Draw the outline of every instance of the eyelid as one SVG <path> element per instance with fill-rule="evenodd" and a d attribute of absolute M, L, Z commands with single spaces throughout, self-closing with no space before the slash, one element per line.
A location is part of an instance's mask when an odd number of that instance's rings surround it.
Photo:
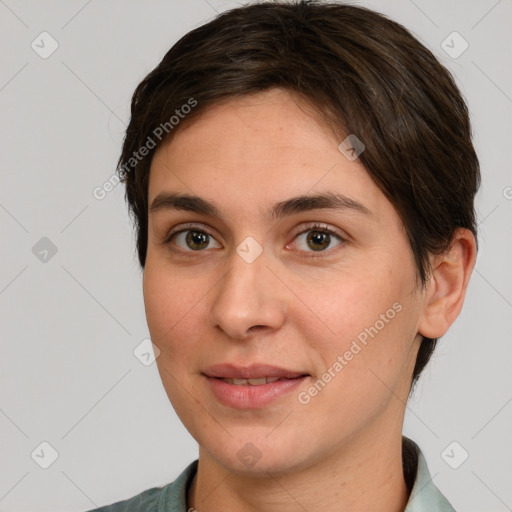
<path fill-rule="evenodd" d="M 348 236 L 342 233 L 337 229 L 325 223 L 317 222 L 311 222 L 310 224 L 302 225 L 298 230 L 294 232 L 293 237 L 294 238 L 306 232 L 316 230 L 321 231 L 325 231 L 332 235 L 334 235 L 342 241 L 348 241 Z"/>
<path fill-rule="evenodd" d="M 339 241 L 339 246 L 343 246 L 348 242 L 349 236 L 341 234 L 339 230 L 325 223 L 313 222 L 309 224 L 302 225 L 300 229 L 293 234 L 292 241 L 285 246 L 287 249 L 299 236 L 311 231 L 327 232 L 331 236 L 336 237 Z M 311 258 L 328 257 L 334 253 L 338 246 L 336 246 L 323 251 L 310 251 L 298 250 L 306 256 L 304 257 Z"/>
<path fill-rule="evenodd" d="M 219 243 L 220 243 L 217 238 L 213 233 L 211 229 L 207 225 L 200 223 L 182 223 L 177 226 L 173 227 L 170 231 L 167 232 L 163 239 L 162 244 L 165 245 L 170 243 L 173 237 L 180 233 L 184 231 L 191 231 L 195 230 L 203 232 L 207 234 L 213 238 Z"/>
<path fill-rule="evenodd" d="M 294 232 L 293 236 L 300 235 L 308 231 L 316 231 L 314 230 L 322 231 L 326 231 L 337 236 L 343 240 L 344 238 L 342 234 L 335 228 L 324 222 L 311 222 L 302 225 L 298 230 Z"/>
<path fill-rule="evenodd" d="M 310 231 L 316 230 L 326 232 L 335 237 L 340 241 L 340 245 L 346 243 L 349 237 L 343 234 L 335 228 L 325 223 L 312 221 L 314 222 L 303 224 L 297 229 L 293 233 L 291 242 L 286 244 L 285 247 L 288 247 L 299 236 Z M 183 223 L 172 228 L 164 237 L 161 245 L 169 245 L 175 236 L 185 231 L 191 231 L 195 230 L 203 232 L 212 237 L 216 242 L 220 244 L 217 238 L 213 233 L 213 230 L 206 225 L 201 223 Z M 315 257 L 320 257 L 331 253 L 336 247 L 315 253 L 314 251 L 299 251 L 302 252 L 308 253 L 308 256 Z"/>

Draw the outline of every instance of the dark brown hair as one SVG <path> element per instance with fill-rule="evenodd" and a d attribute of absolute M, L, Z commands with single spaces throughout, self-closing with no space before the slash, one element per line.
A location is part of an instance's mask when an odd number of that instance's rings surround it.
<path fill-rule="evenodd" d="M 429 275 L 429 254 L 439 254 L 447 250 L 458 227 L 467 228 L 477 237 L 473 200 L 480 183 L 479 163 L 472 143 L 467 107 L 451 75 L 421 43 L 402 26 L 371 10 L 350 5 L 309 1 L 254 3 L 222 13 L 211 21 L 189 32 L 170 49 L 156 68 L 148 74 L 135 90 L 131 105 L 131 116 L 117 170 L 126 186 L 126 198 L 135 223 L 139 263 L 144 268 L 147 248 L 148 196 L 149 171 L 153 152 L 179 129 L 214 103 L 276 87 L 285 88 L 305 99 L 340 136 L 340 143 L 347 134 L 354 134 L 365 144 L 365 150 L 359 157 L 372 179 L 394 206 L 404 225 L 416 263 L 418 282 L 425 285 Z M 423 338 L 412 377 L 411 390 L 431 355 L 438 340 Z"/>

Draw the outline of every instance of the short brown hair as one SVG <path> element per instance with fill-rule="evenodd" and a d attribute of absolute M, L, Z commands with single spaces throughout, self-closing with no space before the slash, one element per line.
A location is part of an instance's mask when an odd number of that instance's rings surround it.
<path fill-rule="evenodd" d="M 457 228 L 467 228 L 477 235 L 473 200 L 480 184 L 479 163 L 473 146 L 467 107 L 449 71 L 404 27 L 371 10 L 350 5 L 309 1 L 288 2 L 276 1 L 251 4 L 225 12 L 182 37 L 136 88 L 131 102 L 131 116 L 117 170 L 126 186 L 126 198 L 136 227 L 138 256 L 141 267 L 146 264 L 149 172 L 153 152 L 180 128 L 169 121 L 185 105 L 195 105 L 184 118 L 187 123 L 210 106 L 221 101 L 278 87 L 292 91 L 307 100 L 340 136 L 354 134 L 365 144 L 365 150 L 359 157 L 372 179 L 394 206 L 404 225 L 416 263 L 418 281 L 424 286 L 429 275 L 429 254 L 439 254 L 448 249 Z M 411 389 L 431 356 L 438 339 L 424 338 L 419 350 L 412 378 Z M 145 158 L 134 157 L 151 140 Z"/>

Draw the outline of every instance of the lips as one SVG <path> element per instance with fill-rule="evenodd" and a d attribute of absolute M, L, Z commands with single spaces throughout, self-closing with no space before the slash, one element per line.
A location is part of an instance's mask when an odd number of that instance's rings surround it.
<path fill-rule="evenodd" d="M 306 373 L 264 364 L 256 364 L 248 366 L 237 366 L 230 364 L 214 365 L 203 372 L 203 373 L 215 398 L 224 405 L 232 408 L 243 409 L 249 409 L 262 408 L 279 399 L 284 399 L 305 382 L 310 375 Z"/>

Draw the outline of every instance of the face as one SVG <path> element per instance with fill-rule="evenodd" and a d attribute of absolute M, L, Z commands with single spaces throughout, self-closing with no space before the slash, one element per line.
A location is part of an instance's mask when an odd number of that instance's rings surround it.
<path fill-rule="evenodd" d="M 387 431 L 400 431 L 419 340 L 418 328 L 425 300 L 415 283 L 414 259 L 400 218 L 358 160 L 349 160 L 338 148 L 341 140 L 291 93 L 277 89 L 214 106 L 177 132 L 172 141 L 158 148 L 150 169 L 148 247 L 144 278 L 145 308 L 152 341 L 161 350 L 157 362 L 163 385 L 180 419 L 200 445 L 201 455 L 230 470 L 249 473 L 297 471 L 338 455 Z"/>

